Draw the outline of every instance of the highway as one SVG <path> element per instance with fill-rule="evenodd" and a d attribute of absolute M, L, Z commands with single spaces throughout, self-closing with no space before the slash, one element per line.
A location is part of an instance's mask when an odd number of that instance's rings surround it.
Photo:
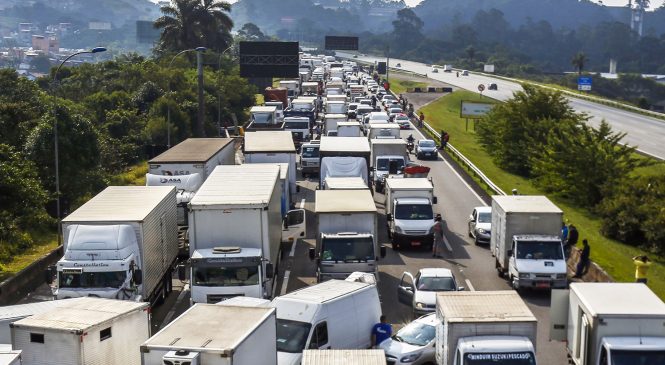
<path fill-rule="evenodd" d="M 665 121 L 586 100 L 567 96 L 571 107 L 580 112 L 590 116 L 589 125 L 598 126 L 603 119 L 611 125 L 614 130 L 626 133 L 623 142 L 632 146 L 637 146 L 639 151 L 660 159 L 665 160 L 665 134 Z M 461 76 L 457 77 L 455 72 L 447 73 L 441 70 L 437 73 L 432 73 L 432 68 L 422 63 L 390 58 L 390 65 L 393 69 L 397 63 L 401 64 L 400 69 L 426 75 L 429 78 L 448 83 L 455 86 L 478 93 L 478 84 L 496 83 L 499 89 L 494 91 L 485 90 L 484 95 L 502 101 L 511 98 L 513 93 L 522 89 L 519 83 L 509 81 L 499 78 L 495 78 L 481 74 L 470 72 L 468 76 Z M 358 55 L 354 60 L 373 63 L 375 61 L 385 61 L 385 58 Z M 341 52 L 337 52 L 337 56 L 345 58 L 352 58 L 354 54 Z"/>

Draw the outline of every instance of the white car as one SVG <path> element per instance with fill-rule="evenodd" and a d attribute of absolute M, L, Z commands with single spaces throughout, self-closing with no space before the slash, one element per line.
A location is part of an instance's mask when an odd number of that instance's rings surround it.
<path fill-rule="evenodd" d="M 437 151 L 437 147 L 436 143 L 432 140 L 428 139 L 420 139 L 416 144 L 415 149 L 416 159 L 422 159 L 429 158 L 436 159 L 438 158 Z"/>
<path fill-rule="evenodd" d="M 419 270 L 415 277 L 409 272 L 404 272 L 397 289 L 399 302 L 411 306 L 415 317 L 430 313 L 435 311 L 436 307 L 436 293 L 439 292 L 464 290 L 464 287 L 457 286 L 457 282 L 453 274 L 450 269 L 442 268 L 426 268 Z"/>
<path fill-rule="evenodd" d="M 469 217 L 468 228 L 468 233 L 470 237 L 474 238 L 474 242 L 476 245 L 480 243 L 490 243 L 491 231 L 491 216 L 492 208 L 488 206 L 482 206 L 480 207 L 475 207 Z"/>
<path fill-rule="evenodd" d="M 391 107 L 388 110 L 389 117 L 391 121 L 394 121 L 394 118 L 398 115 L 403 113 L 402 109 L 399 107 Z"/>
<path fill-rule="evenodd" d="M 410 124 L 409 117 L 405 114 L 397 114 L 399 115 L 395 116 L 394 120 L 400 127 L 400 129 L 410 129 L 411 125 Z"/>
<path fill-rule="evenodd" d="M 397 99 L 393 96 L 389 94 L 385 94 L 381 99 L 381 103 L 385 106 L 387 106 L 386 102 L 395 100 Z"/>
<path fill-rule="evenodd" d="M 467 70 L 463 70 L 461 74 L 463 75 L 461 76 L 467 76 L 469 75 L 469 71 Z"/>
<path fill-rule="evenodd" d="M 437 321 L 435 312 L 421 317 L 406 325 L 390 338 L 380 343 L 378 347 L 384 350 L 388 364 L 406 364 L 415 365 L 436 364 L 435 353 L 436 329 Z"/>

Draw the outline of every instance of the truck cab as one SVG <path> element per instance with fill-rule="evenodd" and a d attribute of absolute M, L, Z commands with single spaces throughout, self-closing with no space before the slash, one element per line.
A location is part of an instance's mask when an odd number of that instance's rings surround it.
<path fill-rule="evenodd" d="M 275 106 L 276 108 L 276 120 L 279 122 L 283 120 L 284 118 L 284 106 L 283 102 L 279 101 L 267 101 L 263 104 L 266 106 Z"/>
<path fill-rule="evenodd" d="M 284 128 L 292 133 L 293 140 L 295 145 L 297 149 L 304 143 L 309 141 L 311 139 L 310 126 L 310 122 L 309 118 L 305 117 L 285 117 L 284 120 Z"/>
<path fill-rule="evenodd" d="M 427 250 L 432 248 L 433 240 L 434 215 L 433 204 L 437 204 L 437 199 L 433 194 L 433 184 L 426 178 L 392 178 L 386 180 L 385 193 L 385 205 L 389 236 L 394 250 L 404 246 L 417 247 L 423 247 Z"/>
<path fill-rule="evenodd" d="M 319 155 L 320 141 L 316 140 L 305 143 L 301 146 L 300 157 L 301 174 L 305 175 L 318 174 L 320 169 Z"/>
<path fill-rule="evenodd" d="M 304 98 L 298 98 L 293 100 L 292 99 L 290 106 L 286 109 L 284 113 L 285 117 L 305 117 L 309 118 L 311 126 L 316 121 L 317 115 L 316 99 Z"/>
<path fill-rule="evenodd" d="M 567 285 L 567 268 L 560 237 L 556 236 L 540 235 L 517 235 L 513 237 L 512 249 L 509 253 L 509 279 L 515 289 L 528 288 L 548 289 L 553 288 L 565 288 Z"/>

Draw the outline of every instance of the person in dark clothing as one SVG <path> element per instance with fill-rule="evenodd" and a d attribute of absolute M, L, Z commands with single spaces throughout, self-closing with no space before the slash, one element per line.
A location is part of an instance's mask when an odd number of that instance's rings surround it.
<path fill-rule="evenodd" d="M 583 242 L 583 248 L 580 257 L 579 261 L 576 268 L 575 278 L 580 278 L 588 269 L 590 262 L 590 247 L 586 238 L 581 242 Z"/>
<path fill-rule="evenodd" d="M 441 129 L 440 136 L 440 147 L 441 149 L 445 148 L 445 144 L 444 139 L 447 133 L 446 131 L 442 130 Z"/>
<path fill-rule="evenodd" d="M 391 337 L 392 333 L 392 325 L 388 324 L 385 315 L 380 315 L 380 323 L 375 324 L 372 329 L 371 336 L 372 347 L 375 348 L 382 342 Z"/>
<path fill-rule="evenodd" d="M 564 243 L 564 251 L 566 258 L 570 257 L 570 252 L 572 248 L 573 247 L 577 244 L 579 236 L 579 234 L 576 228 L 573 224 L 570 224 L 568 228 L 568 235 L 567 239 Z"/>
<path fill-rule="evenodd" d="M 372 100 L 371 98 L 372 106 L 375 109 L 376 108 L 377 100 L 376 96 L 374 95 L 372 95 Z"/>
<path fill-rule="evenodd" d="M 441 139 L 441 150 L 444 150 L 447 146 L 449 139 L 449 134 L 448 132 L 444 132 Z"/>

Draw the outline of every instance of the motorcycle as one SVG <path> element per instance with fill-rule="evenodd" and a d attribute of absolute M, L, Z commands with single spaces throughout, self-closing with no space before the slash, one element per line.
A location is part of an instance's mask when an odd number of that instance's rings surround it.
<path fill-rule="evenodd" d="M 412 154 L 413 152 L 414 146 L 414 142 L 407 142 L 407 146 L 406 147 L 409 154 Z"/>

